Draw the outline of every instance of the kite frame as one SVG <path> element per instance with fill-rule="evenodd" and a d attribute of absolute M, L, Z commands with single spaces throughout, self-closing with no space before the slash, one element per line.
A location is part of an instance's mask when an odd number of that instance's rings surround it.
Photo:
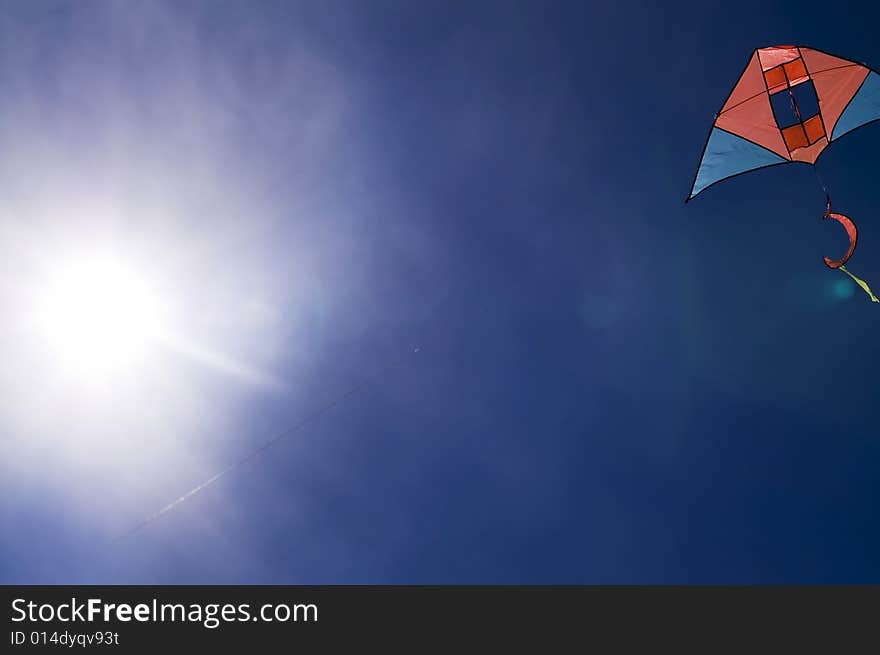
<path fill-rule="evenodd" d="M 734 83 L 713 118 L 704 143 L 692 181 L 691 188 L 684 202 L 686 204 L 707 189 L 717 184 L 745 174 L 780 165 L 798 163 L 811 166 L 815 169 L 816 163 L 835 139 L 828 137 L 828 146 L 820 152 L 813 163 L 797 160 L 790 160 L 768 164 L 742 171 L 715 181 L 704 187 L 695 194 L 691 194 L 697 180 L 702 162 L 711 136 L 715 128 L 732 135 L 736 136 L 765 149 L 766 147 L 751 140 L 719 127 L 715 124 L 720 114 L 736 87 Z M 796 49 L 806 48 L 833 57 L 853 62 L 854 65 L 859 65 L 880 76 L 880 70 L 875 69 L 866 63 L 857 61 L 808 45 L 796 45 Z M 841 135 L 838 139 L 850 134 L 864 127 L 880 121 L 880 116 L 864 123 Z M 862 88 L 869 75 L 866 75 L 857 89 L 840 113 L 841 117 Z M 760 48 L 755 48 L 751 51 L 749 59 L 736 79 L 738 80 L 744 75 L 752 61 L 752 57 Z"/>

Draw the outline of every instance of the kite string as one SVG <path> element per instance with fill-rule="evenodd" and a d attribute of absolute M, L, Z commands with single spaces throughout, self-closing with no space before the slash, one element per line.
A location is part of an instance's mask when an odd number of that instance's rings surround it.
<path fill-rule="evenodd" d="M 826 203 L 826 215 L 831 212 L 831 199 L 830 194 L 826 185 L 819 171 L 816 163 L 814 162 L 812 165 L 818 181 L 825 195 Z"/>

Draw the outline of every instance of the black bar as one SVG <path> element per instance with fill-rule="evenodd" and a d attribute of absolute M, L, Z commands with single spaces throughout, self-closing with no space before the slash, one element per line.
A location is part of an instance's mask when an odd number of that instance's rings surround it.
<path fill-rule="evenodd" d="M 2 652 L 16 653 L 39 648 L 117 652 L 279 652 L 308 647 L 315 652 L 372 652 L 375 648 L 415 653 L 439 647 L 467 653 L 486 643 L 491 650 L 526 647 L 537 652 L 602 652 L 617 651 L 652 652 L 688 644 L 708 653 L 735 647 L 753 652 L 800 647 L 838 652 L 848 643 L 857 652 L 877 642 L 880 611 L 880 586 L 818 587 L 689 587 L 395 586 L 234 586 L 174 587 L 83 586 L 79 587 L 1 586 L 8 621 Z M 57 621 L 58 610 L 64 620 L 78 606 L 77 621 Z M 95 613 L 89 616 L 89 599 L 101 599 L 92 603 Z M 154 620 L 164 611 L 165 621 Z"/>

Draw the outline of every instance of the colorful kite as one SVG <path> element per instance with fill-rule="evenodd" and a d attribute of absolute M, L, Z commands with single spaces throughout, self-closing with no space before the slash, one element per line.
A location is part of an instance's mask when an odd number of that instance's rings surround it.
<path fill-rule="evenodd" d="M 742 74 L 717 114 L 703 152 L 687 202 L 709 186 L 726 179 L 752 170 L 785 163 L 800 162 L 815 166 L 817 159 L 830 143 L 857 128 L 880 119 L 880 74 L 867 66 L 811 48 L 795 46 L 774 46 L 755 50 Z M 852 275 L 844 266 L 856 248 L 857 228 L 849 216 L 831 212 L 831 200 L 827 189 L 819 177 L 826 199 L 824 219 L 833 218 L 844 227 L 850 239 L 849 249 L 840 260 L 824 259 L 827 267 L 845 272 L 867 292 L 873 302 L 880 302 L 865 282 Z"/>

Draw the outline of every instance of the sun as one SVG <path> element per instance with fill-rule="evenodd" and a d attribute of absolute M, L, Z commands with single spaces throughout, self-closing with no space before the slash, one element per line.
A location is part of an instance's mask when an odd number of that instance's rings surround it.
<path fill-rule="evenodd" d="M 144 276 L 112 255 L 100 254 L 53 263 L 34 292 L 36 329 L 42 337 L 49 355 L 68 372 L 105 376 L 125 370 L 147 356 L 152 345 L 163 332 L 163 307 L 157 294 Z"/>

